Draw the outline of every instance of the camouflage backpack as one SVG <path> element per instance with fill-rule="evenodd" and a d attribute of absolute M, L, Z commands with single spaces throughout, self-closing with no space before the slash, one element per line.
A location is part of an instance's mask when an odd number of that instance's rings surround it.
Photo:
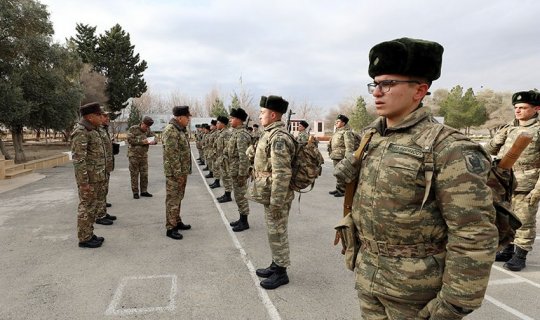
<path fill-rule="evenodd" d="M 499 235 L 499 249 L 500 249 L 511 243 L 514 239 L 516 231 L 522 225 L 519 219 L 513 212 L 511 208 L 511 201 L 513 192 L 517 185 L 515 179 L 512 169 L 504 169 L 499 166 L 500 160 L 494 160 L 492 164 L 487 180 L 487 185 L 491 188 L 493 196 L 493 204 L 496 210 L 496 218 L 495 223 L 497 227 Z M 421 138 L 425 138 L 423 145 L 423 161 L 425 168 L 425 178 L 426 184 L 424 198 L 420 209 L 422 209 L 429 195 L 434 169 L 433 152 L 433 148 L 439 134 L 445 126 L 441 124 L 437 124 L 428 130 L 427 134 Z M 456 130 L 449 127 L 445 127 L 454 130 Z"/>
<path fill-rule="evenodd" d="M 286 134 L 291 137 L 295 145 L 295 151 L 292 160 L 291 168 L 292 170 L 292 175 L 289 187 L 291 190 L 303 193 L 309 192 L 313 189 L 316 179 L 322 174 L 322 164 L 324 163 L 324 159 L 318 148 L 317 143 L 314 143 L 312 137 L 306 142 L 298 142 L 291 134 L 284 130 L 276 130 L 269 139 L 271 141 L 275 133 L 279 131 Z M 268 147 L 267 154 L 269 155 L 270 151 Z M 306 191 L 302 190 L 311 187 Z"/>

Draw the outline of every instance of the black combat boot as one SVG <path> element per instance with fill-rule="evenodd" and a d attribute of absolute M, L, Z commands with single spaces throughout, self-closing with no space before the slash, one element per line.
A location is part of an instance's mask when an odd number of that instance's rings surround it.
<path fill-rule="evenodd" d="M 153 197 L 153 195 L 146 191 L 145 192 L 141 192 L 140 195 L 140 196 L 145 197 Z"/>
<path fill-rule="evenodd" d="M 260 282 L 260 284 L 263 288 L 268 289 L 275 289 L 281 286 L 289 283 L 289 279 L 286 271 L 286 267 L 284 267 L 276 266 L 275 272 L 268 278 Z"/>
<path fill-rule="evenodd" d="M 206 167 L 201 170 L 205 171 L 209 171 L 209 169 L 207 165 Z"/>
<path fill-rule="evenodd" d="M 505 247 L 502 251 L 498 251 L 496 254 L 496 258 L 495 261 L 499 261 L 505 262 L 509 261 L 512 257 L 515 249 L 514 244 L 509 244 L 509 245 Z"/>
<path fill-rule="evenodd" d="M 106 203 L 106 207 L 109 208 L 107 207 L 112 207 L 112 204 L 110 203 Z"/>
<path fill-rule="evenodd" d="M 104 241 L 99 241 L 101 240 L 96 237 L 93 237 L 89 239 L 89 240 L 81 242 L 78 243 L 79 247 L 84 248 L 97 248 L 101 246 L 103 242 Z"/>
<path fill-rule="evenodd" d="M 278 266 L 272 261 L 271 265 L 269 267 L 256 270 L 256 275 L 263 278 L 267 278 L 271 276 L 275 271 Z"/>
<path fill-rule="evenodd" d="M 209 174 L 205 175 L 205 178 L 213 178 L 214 177 L 213 172 L 210 171 Z"/>
<path fill-rule="evenodd" d="M 334 191 L 330 191 L 329 193 L 330 195 L 334 195 L 339 191 L 335 190 L 332 190 Z"/>
<path fill-rule="evenodd" d="M 240 218 L 240 220 L 238 224 L 231 229 L 235 232 L 240 232 L 249 229 L 248 218 L 248 216 L 246 215 L 241 215 Z"/>
<path fill-rule="evenodd" d="M 105 237 L 101 237 L 94 235 L 93 234 L 92 239 L 94 239 L 102 243 L 103 243 L 105 239 L 103 238 Z"/>
<path fill-rule="evenodd" d="M 112 225 L 113 223 L 113 221 L 108 219 L 109 218 L 104 217 L 102 218 L 96 219 L 95 222 L 96 224 L 105 225 Z"/>
<path fill-rule="evenodd" d="M 218 200 L 219 203 L 223 203 L 232 201 L 231 194 L 231 192 L 225 192 L 225 193 L 222 197 L 221 196 Z"/>
<path fill-rule="evenodd" d="M 240 216 L 238 220 L 231 222 L 230 221 L 230 226 L 233 227 L 239 224 L 242 216 L 240 213 Z"/>
<path fill-rule="evenodd" d="M 133 193 L 133 198 L 135 199 L 139 199 L 140 198 L 138 193 Z"/>
<path fill-rule="evenodd" d="M 220 181 L 219 179 L 215 179 L 214 183 L 213 183 L 209 185 L 211 187 L 209 188 L 215 189 L 213 188 L 218 188 L 222 185 L 220 185 Z"/>
<path fill-rule="evenodd" d="M 335 192 L 334 197 L 342 197 L 344 196 L 344 192 L 340 191 L 341 190 L 336 190 L 336 194 Z"/>
<path fill-rule="evenodd" d="M 187 224 L 185 224 L 182 222 L 181 222 L 177 224 L 177 229 L 182 230 L 187 230 L 191 229 L 191 225 Z"/>
<path fill-rule="evenodd" d="M 109 215 L 108 212 L 105 217 L 107 219 L 113 221 L 117 220 L 117 217 L 113 215 Z"/>
<path fill-rule="evenodd" d="M 516 251 L 515 253 L 510 260 L 503 265 L 503 267 L 509 270 L 514 271 L 520 271 L 526 267 L 526 258 L 528 251 L 527 251 L 523 249 L 518 246 L 516 246 Z"/>
<path fill-rule="evenodd" d="M 177 240 L 179 240 L 183 238 L 182 234 L 178 232 L 177 228 L 174 228 L 170 230 L 167 230 L 166 235 L 171 238 Z"/>
<path fill-rule="evenodd" d="M 199 159 L 198 162 L 199 165 L 205 165 L 205 162 L 201 159 Z"/>

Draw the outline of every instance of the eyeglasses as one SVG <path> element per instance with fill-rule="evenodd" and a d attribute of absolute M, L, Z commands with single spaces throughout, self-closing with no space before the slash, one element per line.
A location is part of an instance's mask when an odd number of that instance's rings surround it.
<path fill-rule="evenodd" d="M 412 83 L 421 84 L 421 82 L 416 80 L 384 80 L 379 82 L 375 82 L 367 84 L 368 93 L 373 94 L 376 88 L 378 87 L 381 92 L 386 93 L 390 91 L 391 87 L 395 86 L 396 84 L 403 83 Z"/>

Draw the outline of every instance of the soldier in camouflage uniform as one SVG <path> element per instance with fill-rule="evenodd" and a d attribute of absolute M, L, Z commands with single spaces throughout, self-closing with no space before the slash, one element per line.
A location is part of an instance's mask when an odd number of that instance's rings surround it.
<path fill-rule="evenodd" d="M 150 137 L 155 137 L 154 133 L 150 129 L 150 128 L 154 122 L 151 117 L 145 116 L 140 125 L 135 125 L 129 128 L 127 139 L 129 144 L 128 149 L 129 167 L 131 179 L 131 186 L 134 199 L 139 199 L 139 189 L 140 191 L 140 196 L 147 197 L 152 197 L 152 194 L 148 193 L 147 189 L 148 185 L 148 155 L 149 145 L 153 145 L 157 144 L 157 140 L 149 140 Z M 139 176 L 140 177 L 140 190 L 139 188 Z"/>
<path fill-rule="evenodd" d="M 540 95 L 533 90 L 514 93 L 512 97 L 512 103 L 514 107 L 515 119 L 501 129 L 485 147 L 488 152 L 500 159 L 511 147 L 521 132 L 529 132 L 534 139 L 523 152 L 513 168 L 517 183 L 517 187 L 513 195 L 512 208 L 522 223 L 521 227 L 517 230 L 514 243 L 509 245 L 496 255 L 496 261 L 506 261 L 504 267 L 512 271 L 519 271 L 526 267 L 526 254 L 531 251 L 536 237 L 536 216 L 538 209 L 538 202 L 540 198 L 540 125 L 538 114 L 540 103 Z"/>
<path fill-rule="evenodd" d="M 174 106 L 173 111 L 174 117 L 165 128 L 162 135 L 163 139 L 163 155 L 164 171 L 166 178 L 166 235 L 172 239 L 179 240 L 184 236 L 177 230 L 187 230 L 191 228 L 191 225 L 184 224 L 180 215 L 181 202 L 184 197 L 188 174 L 191 174 L 191 155 L 187 129 L 191 115 L 188 106 Z"/>
<path fill-rule="evenodd" d="M 262 96 L 260 104 L 261 108 L 259 119 L 264 131 L 258 142 L 254 157 L 254 169 L 253 173 L 254 181 L 249 191 L 249 196 L 253 201 L 263 204 L 264 208 L 268 239 L 272 256 L 272 262 L 269 267 L 255 270 L 259 277 L 267 278 L 259 283 L 263 288 L 273 289 L 290 282 L 285 268 L 290 265 L 288 235 L 288 217 L 294 193 L 289 187 L 292 174 L 292 160 L 295 150 L 295 144 L 293 138 L 286 132 L 285 125 L 282 120 L 282 115 L 287 112 L 288 102 L 280 97 L 272 95 L 268 97 Z"/>
<path fill-rule="evenodd" d="M 219 171 L 215 172 L 215 167 L 214 163 L 217 156 L 216 150 L 214 148 L 214 142 L 217 136 L 218 132 L 216 125 L 217 125 L 217 120 L 211 120 L 210 130 L 207 136 L 205 143 L 205 154 L 207 167 L 202 171 L 207 170 L 210 172 L 204 178 L 214 178 L 218 181 L 213 183 L 218 185 L 216 187 L 220 187 L 219 180 Z"/>
<path fill-rule="evenodd" d="M 226 147 L 231 135 L 231 131 L 228 127 L 229 118 L 223 116 L 219 116 L 217 124 L 218 132 L 217 136 L 214 142 L 214 148 L 217 154 L 216 159 L 214 163 L 215 171 L 219 172 L 219 176 L 223 182 L 223 185 L 225 189 L 225 194 L 217 198 L 218 202 L 223 203 L 232 201 L 231 195 L 232 187 L 232 180 L 228 169 L 229 165 L 227 149 Z M 219 187 L 219 185 L 214 185 L 214 187 Z"/>
<path fill-rule="evenodd" d="M 232 180 L 235 199 L 239 212 L 240 216 L 239 220 L 230 223 L 234 232 L 240 232 L 249 228 L 248 218 L 249 212 L 249 206 L 248 201 L 245 196 L 247 191 L 247 180 L 249 173 L 250 162 L 246 153 L 247 150 L 251 144 L 251 136 L 246 129 L 244 123 L 249 115 L 241 108 L 236 109 L 232 109 L 230 113 L 230 120 L 233 130 L 226 147 L 228 156 L 229 168 L 229 172 Z"/>
<path fill-rule="evenodd" d="M 374 99 L 379 118 L 366 128 L 373 135 L 360 165 L 354 156 L 348 154 L 334 174 L 343 174 L 348 182 L 357 176 L 358 182 L 352 205 L 352 220 L 362 244 L 356 262 L 356 284 L 363 319 L 461 319 L 481 306 L 498 244 L 498 237 L 491 189 L 486 185 L 491 160 L 483 148 L 452 128 L 438 124 L 421 102 L 433 81 L 440 76 L 443 47 L 435 42 L 406 38 L 380 43 L 372 48 L 369 55 L 369 75 L 375 80 L 367 86 Z M 426 194 L 428 166 L 423 160 L 428 153 L 434 157 L 430 191 Z M 424 147 L 424 143 L 431 140 L 433 149 Z M 443 130 L 436 134 L 434 128 Z"/>
<path fill-rule="evenodd" d="M 100 191 L 105 188 L 106 178 L 106 150 L 98 130 L 102 123 L 101 110 L 99 103 L 90 103 L 80 107 L 80 111 L 82 118 L 80 122 L 76 125 L 71 135 L 71 149 L 76 180 L 78 189 L 79 199 L 77 224 L 79 247 L 96 248 L 101 246 L 104 240 L 104 237 L 98 237 L 93 233 L 94 227 L 93 227 L 99 208 L 99 200 L 98 195 Z"/>
<path fill-rule="evenodd" d="M 309 139 L 309 133 L 306 131 L 309 126 L 309 125 L 305 120 L 301 120 L 303 121 L 300 121 L 298 129 L 299 129 L 299 133 L 297 137 L 297 141 L 300 142 L 305 142 L 307 143 Z"/>
<path fill-rule="evenodd" d="M 347 154 L 351 154 L 354 152 L 355 142 L 356 141 L 355 136 L 348 124 L 349 120 L 347 116 L 341 114 L 337 116 L 335 123 L 336 130 L 328 145 L 328 153 L 331 160 L 332 158 L 335 167 Z M 336 189 L 328 193 L 337 197 L 343 197 L 345 190 L 345 183 L 341 178 L 336 178 Z"/>
<path fill-rule="evenodd" d="M 198 164 L 200 165 L 204 165 L 204 157 L 202 149 L 202 140 L 204 136 L 204 130 L 203 132 L 204 124 L 198 124 L 194 127 L 196 127 L 195 140 L 196 138 L 196 147 L 198 151 L 199 158 L 197 158 Z"/>
<path fill-rule="evenodd" d="M 105 147 L 106 155 L 106 182 L 102 191 L 98 196 L 99 200 L 99 208 L 98 213 L 96 217 L 95 223 L 103 225 L 111 225 L 116 218 L 116 216 L 107 214 L 107 196 L 109 189 L 109 185 L 110 175 L 114 168 L 114 161 L 113 157 L 112 142 L 108 130 L 109 121 L 110 121 L 108 112 L 102 112 L 102 125 L 97 129 L 99 133 Z"/>
<path fill-rule="evenodd" d="M 259 129 L 259 125 L 257 124 L 253 124 L 253 130 L 251 134 L 252 136 L 252 144 L 255 145 L 259 139 L 261 135 L 261 133 Z"/>

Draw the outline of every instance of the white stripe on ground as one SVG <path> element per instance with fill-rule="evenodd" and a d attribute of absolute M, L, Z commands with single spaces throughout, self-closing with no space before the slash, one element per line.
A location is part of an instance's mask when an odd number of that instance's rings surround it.
<path fill-rule="evenodd" d="M 506 311 L 523 320 L 534 320 L 534 318 L 528 316 L 511 307 L 492 297 L 488 295 L 485 295 L 485 299 L 498 307 L 505 310 Z"/>
<path fill-rule="evenodd" d="M 206 186 L 208 193 L 210 194 L 217 209 L 220 214 L 222 221 L 226 228 L 235 246 L 239 251 L 241 257 L 244 263 L 248 269 L 254 284 L 256 288 L 260 299 L 267 311 L 269 318 L 273 320 L 281 320 L 280 315 L 267 293 L 260 285 L 260 280 L 256 274 L 255 269 L 252 263 L 249 259 L 244 249 L 230 226 L 228 221 L 222 209 L 211 190 L 207 183 L 201 168 L 197 164 L 197 168 Z M 195 158 L 192 150 L 191 149 L 191 155 L 194 160 Z"/>
<path fill-rule="evenodd" d="M 510 271 L 498 266 L 493 265 L 492 269 L 493 268 L 497 270 L 513 277 L 514 278 L 518 279 L 537 288 L 540 288 L 540 284 L 523 277 L 516 274 L 516 272 L 514 272 Z"/>

